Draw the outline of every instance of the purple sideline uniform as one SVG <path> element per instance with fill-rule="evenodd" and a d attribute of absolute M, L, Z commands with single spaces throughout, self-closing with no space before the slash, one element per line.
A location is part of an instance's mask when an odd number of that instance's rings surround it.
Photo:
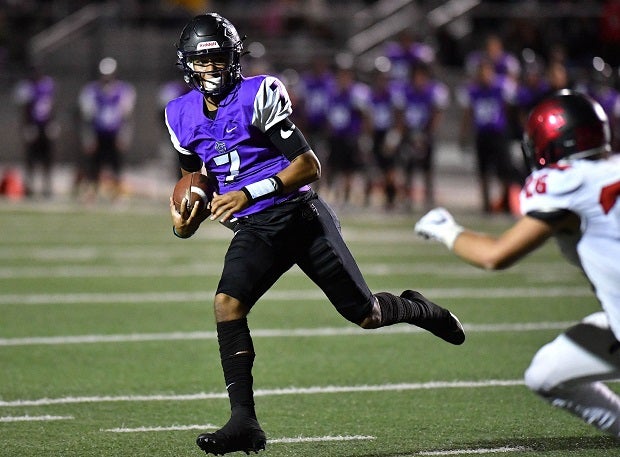
<path fill-rule="evenodd" d="M 270 177 L 288 166 L 290 162 L 273 146 L 265 132 L 291 114 L 292 110 L 290 99 L 284 86 L 276 77 L 261 75 L 243 79 L 220 103 L 215 119 L 211 120 L 203 113 L 204 97 L 199 91 L 192 91 L 170 102 L 166 108 L 166 121 L 174 148 L 182 154 L 196 154 L 202 160 L 209 175 L 217 180 L 217 192 L 221 194 L 240 189 L 245 186 Z M 309 190 L 309 186 L 305 186 L 295 192 L 271 197 L 255 202 L 234 216 L 241 217 L 256 213 L 268 207 L 281 203 Z"/>
<path fill-rule="evenodd" d="M 305 120 L 305 128 L 312 132 L 325 127 L 330 99 L 330 94 L 332 93 L 334 85 L 334 79 L 331 73 L 327 72 L 319 75 L 309 73 L 302 76 L 302 80 L 299 91 L 300 98 L 302 99 L 304 108 L 303 116 Z"/>
<path fill-rule="evenodd" d="M 49 123 L 52 117 L 55 91 L 55 87 L 53 79 L 47 75 L 35 81 L 31 80 L 26 80 L 19 83 L 16 89 L 15 97 L 18 104 L 27 107 L 26 120 L 26 124 L 33 124 L 37 126 L 44 126 Z"/>
<path fill-rule="evenodd" d="M 82 111 L 96 133 L 100 135 L 117 135 L 125 126 L 128 115 L 132 112 L 135 102 L 135 89 L 129 84 L 122 81 L 114 81 L 104 85 L 99 81 L 94 81 L 85 86 L 80 96 L 80 104 Z"/>
<path fill-rule="evenodd" d="M 410 69 L 417 64 L 421 63 L 430 64 L 435 60 L 435 53 L 432 47 L 422 42 L 413 42 L 408 47 L 404 47 L 402 43 L 394 42 L 387 42 L 385 49 L 385 55 L 389 60 L 391 64 L 391 68 L 390 72 L 391 76 L 394 80 L 407 81 L 410 74 Z"/>
<path fill-rule="evenodd" d="M 407 128 L 413 130 L 423 132 L 427 132 L 434 111 L 445 109 L 449 103 L 449 91 L 446 85 L 437 81 L 430 81 L 425 87 L 419 89 L 412 86 L 406 86 L 401 94 L 396 101 L 398 108 L 403 110 Z"/>

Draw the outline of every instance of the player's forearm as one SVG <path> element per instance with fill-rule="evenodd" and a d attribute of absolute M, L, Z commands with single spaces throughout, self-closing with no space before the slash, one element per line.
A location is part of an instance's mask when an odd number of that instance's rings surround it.
<path fill-rule="evenodd" d="M 488 270 L 497 270 L 508 267 L 511 262 L 504 256 L 499 247 L 499 242 L 497 238 L 487 234 L 465 230 L 456 237 L 452 250 L 455 254 L 463 260 L 477 267 Z"/>
<path fill-rule="evenodd" d="M 320 178 L 321 174 L 321 166 L 319 160 L 311 150 L 300 155 L 293 160 L 288 167 L 277 173 L 282 183 L 282 192 L 286 193 L 294 191 L 305 185 L 310 184 Z"/>

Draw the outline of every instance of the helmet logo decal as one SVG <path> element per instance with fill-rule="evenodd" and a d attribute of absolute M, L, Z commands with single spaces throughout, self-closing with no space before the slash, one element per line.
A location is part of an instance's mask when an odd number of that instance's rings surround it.
<path fill-rule="evenodd" d="M 201 42 L 197 44 L 196 49 L 197 50 L 201 50 L 219 48 L 220 46 L 218 42 L 214 40 L 211 41 Z"/>

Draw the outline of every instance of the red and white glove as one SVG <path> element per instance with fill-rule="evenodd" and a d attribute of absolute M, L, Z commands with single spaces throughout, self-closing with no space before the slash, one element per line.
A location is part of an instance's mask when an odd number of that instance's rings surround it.
<path fill-rule="evenodd" d="M 415 225 L 414 230 L 416 234 L 426 239 L 431 239 L 442 243 L 452 250 L 455 241 L 458 236 L 465 228 L 456 223 L 452 215 L 444 208 L 439 207 L 431 210 L 418 221 Z"/>

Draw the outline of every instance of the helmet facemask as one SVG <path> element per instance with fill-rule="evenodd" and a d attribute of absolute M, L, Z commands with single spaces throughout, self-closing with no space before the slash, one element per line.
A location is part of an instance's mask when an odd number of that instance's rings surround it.
<path fill-rule="evenodd" d="M 234 52 L 215 52 L 211 53 L 197 53 L 180 57 L 181 65 L 185 73 L 184 78 L 185 82 L 195 89 L 208 96 L 215 96 L 227 93 L 237 81 L 240 76 L 240 65 L 235 60 Z"/>

